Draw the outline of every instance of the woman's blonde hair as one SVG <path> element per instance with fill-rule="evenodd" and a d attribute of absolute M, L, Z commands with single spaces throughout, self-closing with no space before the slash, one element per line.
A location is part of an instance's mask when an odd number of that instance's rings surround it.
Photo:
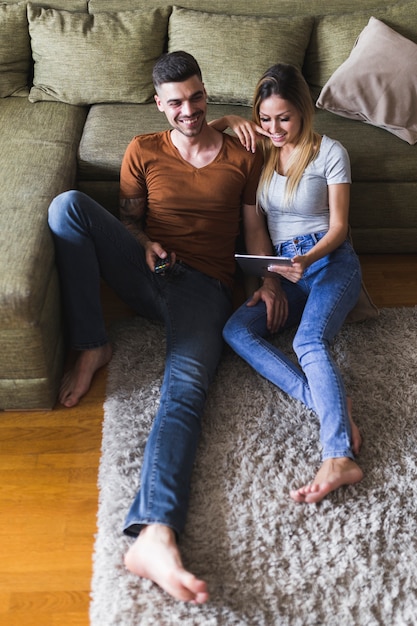
<path fill-rule="evenodd" d="M 307 83 L 299 70 L 291 65 L 281 63 L 273 66 L 266 71 L 258 83 L 255 90 L 253 112 L 253 120 L 257 125 L 261 125 L 260 118 L 260 108 L 263 101 L 273 95 L 277 96 L 291 103 L 297 110 L 301 117 L 301 126 L 297 144 L 290 157 L 286 172 L 287 180 L 285 194 L 285 205 L 289 206 L 297 190 L 300 181 L 305 169 L 317 154 L 321 138 L 313 129 L 314 107 Z M 269 139 L 263 138 L 261 142 L 264 158 L 264 166 L 258 189 L 258 205 L 262 206 L 262 198 L 264 198 L 270 184 L 273 175 L 278 169 L 280 149 L 275 147 Z"/>

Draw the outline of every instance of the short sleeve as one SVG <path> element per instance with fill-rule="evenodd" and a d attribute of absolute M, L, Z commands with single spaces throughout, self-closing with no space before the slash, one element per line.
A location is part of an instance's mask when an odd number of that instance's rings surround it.
<path fill-rule="evenodd" d="M 146 187 L 145 178 L 138 137 L 135 137 L 129 144 L 125 152 L 122 162 L 120 173 L 120 198 L 124 199 L 141 198 L 146 196 Z"/>
<path fill-rule="evenodd" d="M 327 185 L 346 183 L 351 183 L 351 172 L 350 159 L 347 151 L 341 143 L 332 139 L 332 142 L 326 158 L 325 167 L 325 174 Z"/>

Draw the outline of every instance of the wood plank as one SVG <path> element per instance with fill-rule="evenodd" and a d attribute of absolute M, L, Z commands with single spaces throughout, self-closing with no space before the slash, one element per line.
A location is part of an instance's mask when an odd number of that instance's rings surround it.
<path fill-rule="evenodd" d="M 364 281 L 367 288 L 377 307 L 388 307 L 415 306 L 417 303 L 417 255 L 363 255 L 360 257 Z"/>
<path fill-rule="evenodd" d="M 88 622 L 87 614 L 89 602 L 89 591 L 57 591 L 42 593 L 21 592 L 11 594 L 9 611 L 7 615 L 0 611 L 0 623 L 9 626 L 86 626 Z"/>

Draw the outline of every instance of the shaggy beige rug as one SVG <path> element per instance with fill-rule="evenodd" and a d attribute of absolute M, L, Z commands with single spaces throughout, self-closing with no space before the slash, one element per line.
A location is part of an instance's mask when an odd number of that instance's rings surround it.
<path fill-rule="evenodd" d="M 417 308 L 382 310 L 379 319 L 344 327 L 334 343 L 334 354 L 342 370 L 364 440 L 359 462 L 366 474 L 362 483 L 338 490 L 318 505 L 298 505 L 289 498 L 289 490 L 311 480 L 320 462 L 317 417 L 264 380 L 227 348 L 209 397 L 193 481 L 188 523 L 180 544 L 186 566 L 208 581 L 212 601 L 201 607 L 176 602 L 150 582 L 138 579 L 124 569 L 123 556 L 131 540 L 122 534 L 123 519 L 137 489 L 143 448 L 157 406 L 164 361 L 164 342 L 161 327 L 138 318 L 124 321 L 114 329 L 115 354 L 110 366 L 103 432 L 102 456 L 99 475 L 100 494 L 90 616 L 92 626 L 310 626 L 415 626 L 417 615 Z M 287 352 L 291 353 L 291 332 L 278 338 Z"/>

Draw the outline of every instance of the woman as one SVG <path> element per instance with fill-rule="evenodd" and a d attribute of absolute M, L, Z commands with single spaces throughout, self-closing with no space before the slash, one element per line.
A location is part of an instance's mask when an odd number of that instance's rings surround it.
<path fill-rule="evenodd" d="M 339 371 L 331 356 L 329 345 L 358 299 L 361 286 L 360 262 L 347 239 L 350 189 L 350 165 L 347 153 L 341 144 L 313 131 L 314 109 L 308 87 L 300 72 L 292 66 L 279 64 L 270 68 L 259 81 L 255 93 L 253 123 L 232 115 L 214 123 L 219 130 L 231 126 L 247 149 L 254 150 L 257 136 L 262 136 L 261 144 L 264 154 L 264 167 L 258 190 L 258 210 L 246 216 L 245 238 L 248 254 L 273 254 L 290 257 L 293 263 L 289 268 L 274 266 L 262 285 L 245 304 L 238 309 L 225 326 L 224 337 L 228 344 L 260 374 L 316 412 L 319 418 L 323 462 L 313 482 L 290 492 L 296 502 L 317 502 L 339 486 L 359 482 L 363 475 L 355 460 L 361 444 L 360 434 L 350 415 L 351 409 Z M 270 334 L 298 324 L 293 345 L 300 367 L 296 365 L 267 339 Z"/>

